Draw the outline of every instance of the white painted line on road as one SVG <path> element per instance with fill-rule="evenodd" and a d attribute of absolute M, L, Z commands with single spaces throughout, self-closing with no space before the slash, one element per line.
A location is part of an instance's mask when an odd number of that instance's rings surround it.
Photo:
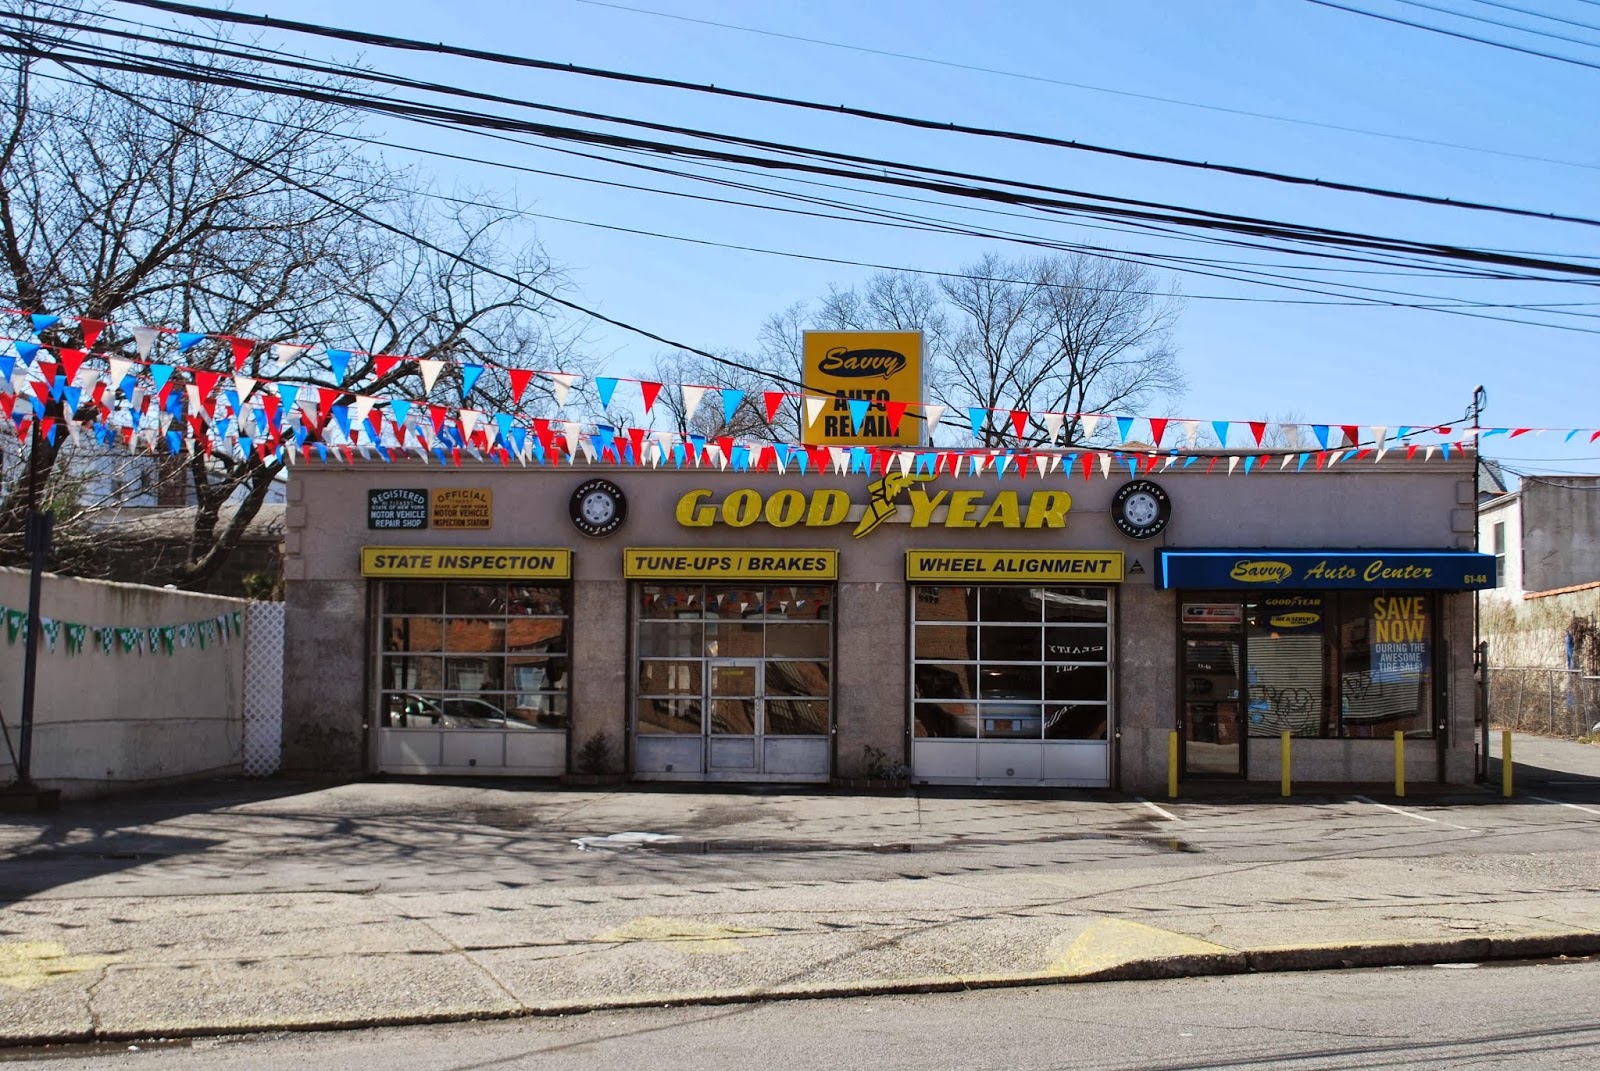
<path fill-rule="evenodd" d="M 1416 813 L 1386 804 L 1380 803 L 1365 796 L 1357 795 L 1354 798 L 1360 801 L 1412 819 L 1444 825 L 1456 829 L 1473 832 L 1481 832 L 1480 830 L 1449 823 L 1437 818 Z"/>
<path fill-rule="evenodd" d="M 1600 816 L 1600 810 L 1590 808 L 1567 802 L 1535 796 L 1528 796 L 1527 798 L 1546 803 L 1556 804 L 1578 810 L 1585 813 Z"/>
<path fill-rule="evenodd" d="M 1163 818 L 1169 821 L 1178 822 L 1182 822 L 1182 819 L 1157 805 L 1141 797 L 1134 797 L 1140 803 L 1154 811 Z"/>

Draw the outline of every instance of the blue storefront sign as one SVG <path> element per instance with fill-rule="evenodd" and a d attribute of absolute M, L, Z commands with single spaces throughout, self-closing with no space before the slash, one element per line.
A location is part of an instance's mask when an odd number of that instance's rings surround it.
<path fill-rule="evenodd" d="M 1156 587 L 1179 589 L 1407 589 L 1460 591 L 1493 588 L 1496 583 L 1495 556 L 1476 552 L 1409 550 L 1255 550 L 1162 550 L 1157 553 Z"/>

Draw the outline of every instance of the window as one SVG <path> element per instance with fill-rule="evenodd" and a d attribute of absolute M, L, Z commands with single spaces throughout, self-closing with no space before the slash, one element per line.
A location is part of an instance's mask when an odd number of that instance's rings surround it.
<path fill-rule="evenodd" d="M 1434 679 L 1433 660 L 1436 602 L 1432 594 L 1400 591 L 1279 593 L 1242 604 L 1247 682 L 1246 730 L 1250 736 L 1277 736 L 1286 730 L 1295 736 L 1317 738 L 1387 738 L 1397 731 L 1420 737 L 1432 736 Z"/>
<path fill-rule="evenodd" d="M 636 637 L 636 731 L 642 734 L 699 734 L 706 731 L 772 735 L 825 736 L 830 725 L 833 588 L 814 585 L 686 585 L 640 584 L 635 591 Z M 709 728 L 703 724 L 703 712 L 710 711 Z"/>
<path fill-rule="evenodd" d="M 1496 587 L 1506 586 L 1506 522 L 1495 522 L 1492 529 L 1492 548 L 1496 563 Z"/>
<path fill-rule="evenodd" d="M 568 716 L 568 646 L 569 589 L 564 585 L 548 586 L 494 583 L 385 582 L 381 592 L 379 675 L 381 725 L 392 728 L 427 728 L 566 729 Z"/>
<path fill-rule="evenodd" d="M 1109 704 L 1109 597 L 1107 589 L 1014 586 L 917 586 L 913 593 L 912 654 L 913 726 L 917 737 L 968 739 L 1106 739 Z"/>

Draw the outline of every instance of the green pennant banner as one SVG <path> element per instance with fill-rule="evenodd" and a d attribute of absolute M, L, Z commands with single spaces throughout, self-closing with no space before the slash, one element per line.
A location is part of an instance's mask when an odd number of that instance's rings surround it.
<path fill-rule="evenodd" d="M 41 633 L 48 651 L 55 652 L 60 636 L 65 635 L 64 651 L 68 655 L 81 655 L 87 645 L 105 655 L 124 653 L 175 655 L 180 648 L 197 648 L 204 650 L 217 643 L 225 644 L 243 635 L 243 614 L 239 610 L 222 615 L 174 624 L 146 626 L 105 626 L 68 622 L 41 616 Z M 0 606 L 0 620 L 3 620 L 6 640 L 10 646 L 27 640 L 27 611 Z"/>

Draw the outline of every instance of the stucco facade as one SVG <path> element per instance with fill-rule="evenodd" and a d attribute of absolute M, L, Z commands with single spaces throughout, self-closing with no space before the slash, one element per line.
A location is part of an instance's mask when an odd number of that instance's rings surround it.
<path fill-rule="evenodd" d="M 1103 625 L 1088 625 L 1109 635 L 1104 749 L 1107 786 L 1149 792 L 1167 783 L 1168 737 L 1185 717 L 1182 618 L 1193 595 L 1158 585 L 1158 550 L 1245 548 L 1351 551 L 1404 548 L 1418 552 L 1461 552 L 1472 548 L 1474 493 L 1471 461 L 1368 461 L 1312 472 L 1205 473 L 1206 463 L 1147 474 L 1170 495 L 1170 520 L 1153 539 L 1130 539 L 1112 522 L 1113 497 L 1126 478 L 947 476 L 917 485 L 918 493 L 980 492 L 969 519 L 987 526 L 949 527 L 948 497 L 933 511 L 924 496 L 917 528 L 908 491 L 886 522 L 857 539 L 853 534 L 877 476 L 619 468 L 608 466 L 541 468 L 364 463 L 298 467 L 290 481 L 286 541 L 285 769 L 291 773 L 348 777 L 379 769 L 379 581 L 362 577 L 362 547 L 553 548 L 571 551 L 568 716 L 558 771 L 579 772 L 581 746 L 599 733 L 608 739 L 610 772 L 638 775 L 639 617 L 655 595 L 624 575 L 624 548 L 821 550 L 837 551 L 837 577 L 827 579 L 832 650 L 826 778 L 853 779 L 884 772 L 873 752 L 916 772 L 915 746 L 924 734 L 912 714 L 921 680 L 913 672 L 917 585 L 907 581 L 908 551 L 1109 552 L 1120 556 L 1120 581 L 1062 578 L 1062 591 L 1104 593 Z M 1418 780 L 1470 781 L 1473 771 L 1472 598 L 1438 586 L 1428 592 L 1427 712 L 1408 722 L 1408 768 Z M 679 523 L 686 492 L 709 491 L 697 504 L 715 505 L 745 488 L 768 500 L 775 492 L 843 490 L 853 505 L 848 519 L 836 525 L 779 527 L 756 515 L 749 525 Z M 492 524 L 481 531 L 369 529 L 368 492 L 393 488 L 491 490 Z M 1299 780 L 1380 781 L 1392 776 L 1393 758 L 1388 739 L 1308 738 L 1295 740 L 1294 773 Z M 613 535 L 582 535 L 568 512 L 574 487 L 597 475 L 612 481 L 626 496 L 626 520 Z M 1044 490 L 1071 494 L 1062 527 L 1012 527 L 994 501 L 1002 491 L 1018 495 L 1015 523 L 1026 523 L 1029 496 Z M 973 748 L 1021 758 L 979 768 L 974 781 L 1037 780 L 1015 740 L 990 742 L 976 733 Z M 1242 738 L 1244 777 L 1276 780 L 1279 743 L 1274 734 Z M 1022 718 L 988 719 L 1014 733 L 1030 731 Z M 1001 584 L 992 577 L 941 583 Z"/>

